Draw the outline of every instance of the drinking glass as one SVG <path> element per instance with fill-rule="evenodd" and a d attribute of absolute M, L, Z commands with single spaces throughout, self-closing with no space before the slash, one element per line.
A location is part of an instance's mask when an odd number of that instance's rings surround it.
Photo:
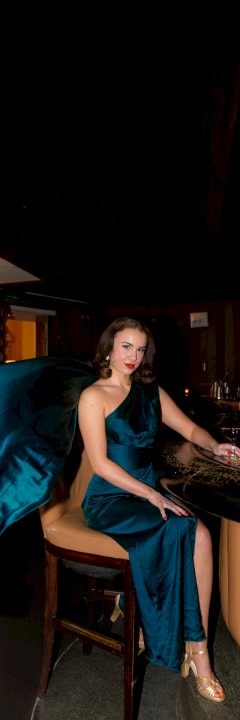
<path fill-rule="evenodd" d="M 222 428 L 222 432 L 225 438 L 231 443 L 232 447 L 231 456 L 229 456 L 233 459 L 237 457 L 235 450 L 235 448 L 237 441 L 239 432 L 239 428 L 231 426 L 232 427 L 224 427 Z"/>

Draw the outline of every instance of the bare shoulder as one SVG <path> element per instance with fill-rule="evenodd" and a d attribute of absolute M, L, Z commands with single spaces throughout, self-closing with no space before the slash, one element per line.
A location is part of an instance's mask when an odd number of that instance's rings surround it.
<path fill-rule="evenodd" d="M 176 408 L 178 407 L 175 402 L 167 392 L 166 390 L 159 386 L 159 394 L 161 405 L 167 407 Z"/>
<path fill-rule="evenodd" d="M 162 387 L 158 386 L 159 394 L 161 401 L 164 399 L 167 399 L 171 397 L 168 394 Z"/>
<path fill-rule="evenodd" d="M 97 381 L 93 383 L 82 391 L 79 401 L 79 403 L 91 403 L 100 399 L 103 395 L 104 387 L 101 383 L 101 382 L 97 380 Z"/>

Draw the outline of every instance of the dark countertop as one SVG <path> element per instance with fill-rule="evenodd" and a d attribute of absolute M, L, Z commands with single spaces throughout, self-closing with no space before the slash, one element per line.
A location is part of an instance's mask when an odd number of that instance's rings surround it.
<path fill-rule="evenodd" d="M 161 448 L 161 458 L 165 466 L 166 474 L 160 481 L 163 489 L 171 493 L 188 505 L 192 505 L 194 510 L 199 508 L 212 514 L 240 522 L 240 460 L 236 461 L 217 458 L 212 453 L 205 451 L 189 442 L 180 439 L 176 438 L 165 439 Z"/>

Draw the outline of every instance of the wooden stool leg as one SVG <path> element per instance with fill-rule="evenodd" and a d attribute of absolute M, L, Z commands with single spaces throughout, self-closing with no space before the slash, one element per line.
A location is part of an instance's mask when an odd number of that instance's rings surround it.
<path fill-rule="evenodd" d="M 87 588 L 85 602 L 86 600 L 86 611 L 87 625 L 93 626 L 94 622 L 94 614 L 92 594 L 92 590 L 96 588 L 96 579 L 90 576 L 91 577 L 87 577 Z M 87 656 L 91 654 L 93 647 L 93 643 L 89 641 L 83 641 L 83 656 Z"/>
<path fill-rule="evenodd" d="M 135 666 L 136 646 L 136 641 L 138 645 L 138 632 L 135 633 L 136 621 L 136 608 L 135 591 L 132 580 L 130 565 L 127 570 L 124 571 L 124 615 L 123 619 L 124 637 L 125 652 L 124 655 L 124 720 L 133 720 L 135 713 L 135 700 L 136 670 Z"/>
<path fill-rule="evenodd" d="M 43 697 L 46 691 L 51 668 L 55 630 L 52 626 L 52 617 L 57 613 L 57 587 L 58 565 L 58 559 L 46 551 L 45 556 L 45 604 L 44 623 L 43 640 L 41 664 L 40 675 L 38 690 L 38 696 Z"/>

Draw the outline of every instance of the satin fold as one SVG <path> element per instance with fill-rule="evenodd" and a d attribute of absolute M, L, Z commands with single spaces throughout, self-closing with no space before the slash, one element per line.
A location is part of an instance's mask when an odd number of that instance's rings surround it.
<path fill-rule="evenodd" d="M 65 459 L 71 448 L 76 425 L 78 399 L 82 389 L 96 379 L 93 369 L 87 364 L 74 358 L 61 358 L 49 356 L 0 365 L 0 385 L 1 393 L 0 416 L 0 534 L 10 525 L 46 502 L 50 499 L 53 486 L 57 480 L 64 464 Z"/>

